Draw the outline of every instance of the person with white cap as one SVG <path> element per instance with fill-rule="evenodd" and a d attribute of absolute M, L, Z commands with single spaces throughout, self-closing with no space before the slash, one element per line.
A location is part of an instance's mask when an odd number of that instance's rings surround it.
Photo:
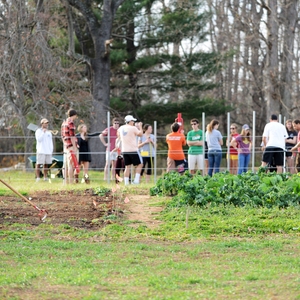
<path fill-rule="evenodd" d="M 284 125 L 278 122 L 277 114 L 271 114 L 270 122 L 266 124 L 264 129 L 263 136 L 263 145 L 262 147 L 264 151 L 262 161 L 262 167 L 266 167 L 267 165 L 272 166 L 274 161 L 277 169 L 277 173 L 283 173 L 284 158 L 285 142 L 288 135 L 287 131 Z"/>
<path fill-rule="evenodd" d="M 242 130 L 240 134 L 232 139 L 230 146 L 234 147 L 238 152 L 238 170 L 237 174 L 242 174 L 243 172 L 247 172 L 249 163 L 250 162 L 250 158 L 251 150 L 250 152 L 251 147 L 250 128 L 248 124 L 245 124 L 242 126 Z"/>
<path fill-rule="evenodd" d="M 52 162 L 53 144 L 52 135 L 51 131 L 48 130 L 48 126 L 49 122 L 47 119 L 43 118 L 40 123 L 41 127 L 37 129 L 35 133 L 36 143 L 36 151 L 37 149 L 36 158 L 36 182 L 40 181 L 41 173 L 40 166 L 43 165 L 43 172 L 44 180 L 48 182 L 48 165 L 53 163 Z"/>
<path fill-rule="evenodd" d="M 131 115 L 127 115 L 125 118 L 125 124 L 118 129 L 117 134 L 121 141 L 121 150 L 123 157 L 125 166 L 124 177 L 124 184 L 127 185 L 129 184 L 130 169 L 132 165 L 136 167 L 135 173 L 135 177 L 133 183 L 135 184 L 139 184 L 141 170 L 143 165 L 143 161 L 141 156 L 139 152 L 137 141 L 137 137 L 141 137 L 143 134 L 142 125 L 144 125 L 140 122 L 135 126 L 136 119 Z"/>

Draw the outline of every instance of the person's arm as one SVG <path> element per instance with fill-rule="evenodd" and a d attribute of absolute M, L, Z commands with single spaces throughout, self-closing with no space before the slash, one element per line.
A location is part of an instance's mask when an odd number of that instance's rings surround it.
<path fill-rule="evenodd" d="M 203 142 L 202 140 L 198 141 L 193 141 L 188 139 L 190 138 L 188 133 L 187 137 L 186 142 L 188 146 L 203 146 Z"/>
<path fill-rule="evenodd" d="M 298 147 L 299 149 L 300 146 L 300 141 L 290 150 L 291 151 L 296 151 Z"/>
<path fill-rule="evenodd" d="M 137 136 L 141 137 L 143 134 L 143 130 L 142 129 L 143 123 L 141 122 L 139 122 L 137 128 L 139 131 L 137 134 Z"/>
<path fill-rule="evenodd" d="M 156 148 L 155 136 L 154 135 L 150 135 L 150 139 L 151 137 L 150 141 L 153 147 Z"/>
<path fill-rule="evenodd" d="M 262 148 L 263 149 L 265 149 L 267 144 L 267 137 L 265 136 L 263 136 L 262 143 L 263 143 Z"/>
<path fill-rule="evenodd" d="M 142 138 L 140 137 L 138 140 L 138 148 L 139 148 L 143 147 L 146 143 L 147 142 L 142 142 Z"/>
<path fill-rule="evenodd" d="M 234 148 L 235 149 L 237 149 L 238 143 L 238 142 L 234 137 L 230 143 L 230 146 Z"/>
<path fill-rule="evenodd" d="M 105 147 L 108 147 L 108 143 L 106 142 L 105 137 L 107 135 L 108 131 L 108 129 L 105 129 L 99 136 L 100 140 Z"/>
<path fill-rule="evenodd" d="M 221 134 L 220 132 L 220 134 L 219 143 L 221 147 L 223 144 L 223 138 Z"/>
<path fill-rule="evenodd" d="M 98 136 L 102 133 L 98 132 L 93 132 L 95 133 L 88 133 L 87 136 L 89 137 Z"/>

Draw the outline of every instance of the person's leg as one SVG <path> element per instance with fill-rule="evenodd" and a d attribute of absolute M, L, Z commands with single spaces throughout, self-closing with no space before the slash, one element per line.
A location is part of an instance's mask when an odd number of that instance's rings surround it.
<path fill-rule="evenodd" d="M 189 154 L 188 157 L 188 167 L 189 171 L 191 174 L 195 174 L 196 164 L 196 155 L 193 155 Z"/>
<path fill-rule="evenodd" d="M 237 174 L 242 174 L 244 170 L 245 158 L 244 154 L 239 154 L 238 157 L 238 170 Z"/>
<path fill-rule="evenodd" d="M 67 182 L 68 184 L 72 184 L 74 179 L 74 170 L 72 162 L 72 160 L 70 152 L 68 152 L 67 155 L 67 163 L 68 175 L 67 180 L 68 178 Z"/>
<path fill-rule="evenodd" d="M 277 172 L 278 174 L 283 173 L 284 157 L 284 153 L 283 149 L 279 148 L 275 148 L 274 151 L 274 162 L 276 166 L 277 170 Z"/>
<path fill-rule="evenodd" d="M 43 166 L 43 168 L 44 180 L 47 181 L 48 179 L 48 169 L 49 171 L 48 165 L 46 162 Z"/>
<path fill-rule="evenodd" d="M 220 168 L 222 156 L 222 152 L 221 151 L 217 151 L 215 154 L 215 173 L 216 173 L 220 172 Z"/>
<path fill-rule="evenodd" d="M 36 181 L 39 181 L 41 176 L 41 171 L 40 166 L 43 165 L 44 165 L 45 161 L 44 155 L 40 154 L 36 154 L 36 163 L 35 167 L 36 177 Z"/>
<path fill-rule="evenodd" d="M 295 167 L 297 172 L 300 172 L 300 153 L 297 153 L 296 158 L 296 166 Z"/>
<path fill-rule="evenodd" d="M 236 154 L 232 160 L 232 167 L 233 171 L 232 174 L 236 175 L 238 171 L 238 160 L 236 156 Z"/>
<path fill-rule="evenodd" d="M 208 175 L 211 176 L 212 176 L 214 164 L 214 153 L 212 152 L 208 152 Z"/>
<path fill-rule="evenodd" d="M 125 165 L 124 176 L 124 184 L 127 185 L 129 184 L 129 177 L 130 173 L 131 165 Z"/>
<path fill-rule="evenodd" d="M 197 154 L 199 155 L 195 155 L 196 159 L 196 163 L 197 167 L 195 168 L 197 171 L 201 171 L 203 177 L 205 175 L 205 171 L 203 171 L 204 167 L 204 163 L 203 160 L 204 158 L 202 154 Z"/>
<path fill-rule="evenodd" d="M 250 160 L 251 155 L 250 154 L 246 154 L 245 156 L 244 167 L 244 172 L 247 172 L 248 170 L 248 168 Z"/>
<path fill-rule="evenodd" d="M 36 160 L 35 170 L 36 172 L 36 181 L 39 181 L 40 179 L 40 166 Z"/>
<path fill-rule="evenodd" d="M 167 169 L 166 171 L 167 173 L 171 171 L 175 171 L 176 170 L 175 161 L 172 159 L 168 157 L 167 160 Z"/>
<path fill-rule="evenodd" d="M 110 153 L 111 165 L 111 180 L 114 180 L 115 179 L 116 171 L 116 163 L 118 155 L 117 152 L 112 152 Z"/>
<path fill-rule="evenodd" d="M 154 157 L 149 157 L 148 160 L 146 175 L 146 183 L 149 183 L 151 179 L 152 171 L 154 167 Z"/>

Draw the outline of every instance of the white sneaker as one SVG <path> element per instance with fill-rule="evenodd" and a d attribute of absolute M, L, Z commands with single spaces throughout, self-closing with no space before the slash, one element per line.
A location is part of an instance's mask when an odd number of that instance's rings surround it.
<path fill-rule="evenodd" d="M 40 178 L 36 178 L 36 182 L 39 182 L 40 180 Z"/>
<path fill-rule="evenodd" d="M 139 182 L 137 182 L 133 181 L 132 184 L 137 185 L 135 184 L 139 184 Z"/>
<path fill-rule="evenodd" d="M 44 178 L 44 181 L 49 181 L 49 179 L 48 178 Z"/>

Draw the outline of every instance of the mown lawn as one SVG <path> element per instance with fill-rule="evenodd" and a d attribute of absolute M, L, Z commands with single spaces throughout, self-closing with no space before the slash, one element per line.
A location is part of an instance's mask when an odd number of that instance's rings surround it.
<path fill-rule="evenodd" d="M 184 299 L 300 299 L 300 235 L 299 208 L 295 207 L 284 210 L 272 209 L 246 209 L 229 206 L 221 209 L 213 208 L 206 209 L 194 208 L 173 208 L 165 210 L 158 217 L 164 222 L 160 227 L 149 229 L 143 223 L 134 226 L 128 221 L 120 219 L 98 231 L 76 229 L 64 224 L 55 227 L 47 222 L 35 227 L 23 224 L 3 225 L 0 229 L 0 299 Z M 25 183 L 28 174 L 10 174 L 12 185 L 15 178 L 23 182 L 20 186 L 24 192 L 32 190 L 32 185 L 26 187 Z M 165 206 L 170 198 L 153 197 L 151 204 Z M 130 187 L 132 194 L 144 193 L 150 186 L 143 185 L 138 188 Z M 47 189 L 61 189 L 60 183 L 47 185 Z"/>

